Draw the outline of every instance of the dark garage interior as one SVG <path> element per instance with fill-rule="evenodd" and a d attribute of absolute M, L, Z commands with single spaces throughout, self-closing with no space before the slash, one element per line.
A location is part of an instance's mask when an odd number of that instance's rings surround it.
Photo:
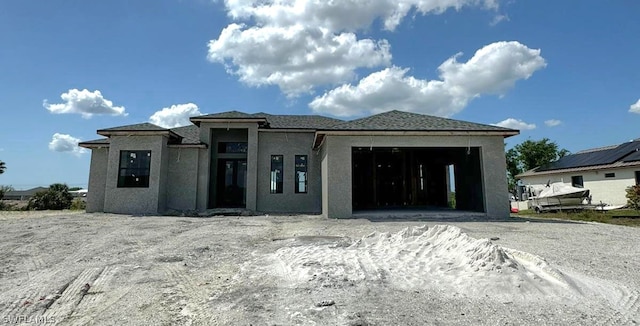
<path fill-rule="evenodd" d="M 425 210 L 433 210 L 452 209 L 465 211 L 484 212 L 484 199 L 482 183 L 480 151 L 480 147 L 372 147 L 352 147 L 352 170 L 353 210 L 401 209 L 406 208 Z M 450 206 L 450 189 L 455 189 L 455 206 Z"/>

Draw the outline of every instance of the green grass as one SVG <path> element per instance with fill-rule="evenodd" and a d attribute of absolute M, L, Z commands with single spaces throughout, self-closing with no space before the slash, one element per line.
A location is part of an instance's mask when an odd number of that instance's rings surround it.
<path fill-rule="evenodd" d="M 600 211 L 586 210 L 574 212 L 547 212 L 539 214 L 532 210 L 522 210 L 514 216 L 525 217 L 548 218 L 581 221 L 587 221 L 596 222 L 619 225 L 640 227 L 640 214 L 637 210 L 622 209 L 616 210 L 601 212 Z"/>

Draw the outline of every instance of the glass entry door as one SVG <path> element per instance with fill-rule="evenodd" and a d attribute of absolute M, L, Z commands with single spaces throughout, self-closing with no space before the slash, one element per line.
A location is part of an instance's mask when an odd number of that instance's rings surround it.
<path fill-rule="evenodd" d="M 246 159 L 218 159 L 217 181 L 216 196 L 216 207 L 246 207 L 246 179 L 247 163 Z"/>

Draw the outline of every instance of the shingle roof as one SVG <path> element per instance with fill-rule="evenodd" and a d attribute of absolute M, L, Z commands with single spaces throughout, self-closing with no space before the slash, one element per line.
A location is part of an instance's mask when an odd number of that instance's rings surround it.
<path fill-rule="evenodd" d="M 99 139 L 87 141 L 83 141 L 78 144 L 86 144 L 90 145 L 93 144 L 97 145 L 102 144 L 109 144 L 109 138 L 101 138 L 103 139 Z"/>
<path fill-rule="evenodd" d="M 256 114 L 250 114 L 242 112 L 236 111 L 225 111 L 227 112 L 223 112 L 193 117 L 193 118 L 216 119 L 245 119 L 264 118 L 264 116 L 260 116 Z"/>
<path fill-rule="evenodd" d="M 142 123 L 122 126 L 104 129 L 99 130 L 99 132 L 102 131 L 167 131 L 168 129 L 158 126 L 154 124 L 148 123 L 144 122 L 146 123 Z"/>
<path fill-rule="evenodd" d="M 500 127 L 438 117 L 395 110 L 390 111 L 367 117 L 337 124 L 331 126 L 326 130 L 351 130 L 374 131 L 488 131 L 513 132 L 517 130 Z"/>
<path fill-rule="evenodd" d="M 169 130 L 182 137 L 181 142 L 182 145 L 200 144 L 199 132 L 200 132 L 199 128 L 193 124 L 186 126 L 168 129 L 161 129 L 164 130 Z M 80 142 L 79 145 L 92 145 L 109 144 L 111 139 L 107 138 L 103 138 L 94 140 Z M 123 127 L 117 127 L 108 129 L 109 130 L 125 131 L 129 131 L 132 129 L 117 129 Z M 124 126 L 125 127 L 129 126 Z"/>
<path fill-rule="evenodd" d="M 326 128 L 345 121 L 318 115 L 273 115 L 261 112 L 254 115 L 258 116 L 265 117 L 268 123 L 268 128 L 277 129 L 321 129 Z"/>
<path fill-rule="evenodd" d="M 180 127 L 169 129 L 178 135 L 182 137 L 182 144 L 200 144 L 200 130 L 198 126 L 192 125 Z"/>

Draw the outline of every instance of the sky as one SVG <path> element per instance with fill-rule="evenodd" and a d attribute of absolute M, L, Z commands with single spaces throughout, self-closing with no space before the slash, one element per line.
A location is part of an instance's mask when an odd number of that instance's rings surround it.
<path fill-rule="evenodd" d="M 394 109 L 520 129 L 522 134 L 506 139 L 507 149 L 525 140 L 548 138 L 572 152 L 595 147 L 617 144 L 640 137 L 640 2 L 633 0 L 602 1 L 446 0 L 350 0 L 332 1 L 310 0 L 121 0 L 99 1 L 65 0 L 0 0 L 0 158 L 8 168 L 0 177 L 0 184 L 23 189 L 60 182 L 85 188 L 89 177 L 90 151 L 77 146 L 77 142 L 101 138 L 95 130 L 149 121 L 168 128 L 187 124 L 189 116 L 234 110 L 278 114 L 319 114 L 349 120 Z"/>

